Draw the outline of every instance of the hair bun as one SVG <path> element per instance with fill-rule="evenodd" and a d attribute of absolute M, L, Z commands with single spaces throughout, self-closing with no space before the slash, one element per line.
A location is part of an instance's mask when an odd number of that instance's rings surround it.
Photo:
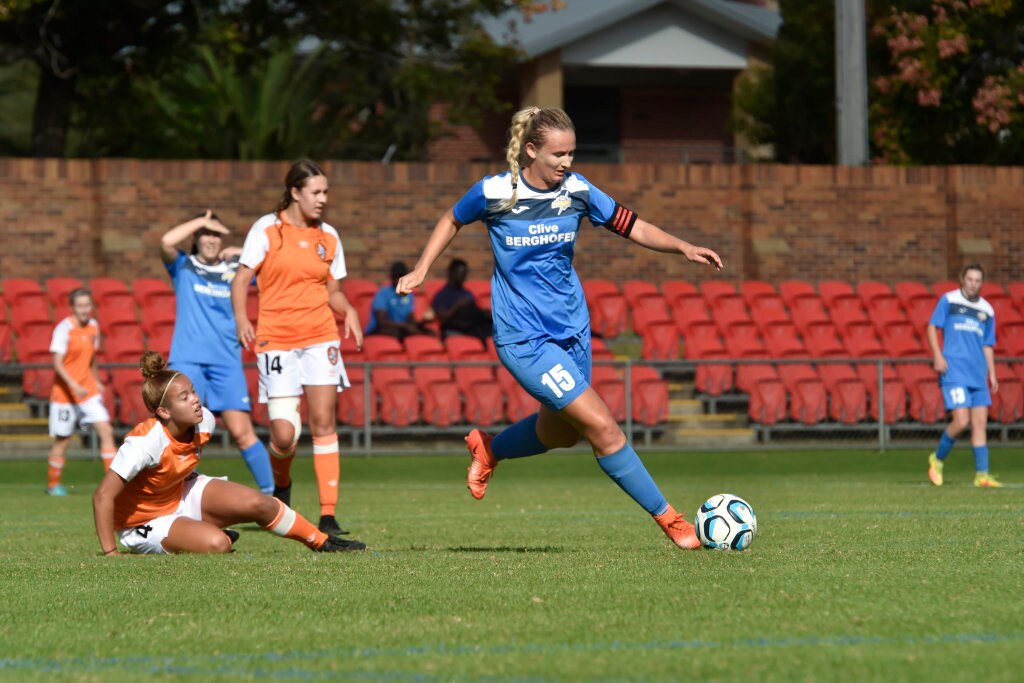
<path fill-rule="evenodd" d="M 160 353 L 153 351 L 147 351 L 142 357 L 140 361 L 140 370 L 143 377 L 147 378 L 151 378 L 156 376 L 167 368 L 167 363 Z"/>

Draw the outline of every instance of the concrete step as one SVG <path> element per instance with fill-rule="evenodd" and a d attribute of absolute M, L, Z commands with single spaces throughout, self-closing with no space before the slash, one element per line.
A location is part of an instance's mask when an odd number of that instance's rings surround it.
<path fill-rule="evenodd" d="M 26 404 L 18 402 L 0 402 L 0 419 L 23 419 L 31 417 L 31 412 L 29 408 Z"/>
<path fill-rule="evenodd" d="M 695 427 L 666 428 L 662 442 L 679 445 L 681 447 L 717 447 L 751 445 L 755 444 L 756 436 L 754 430 L 747 428 L 717 428 Z"/>
<path fill-rule="evenodd" d="M 669 403 L 669 415 L 686 415 L 703 414 L 703 405 L 701 401 L 696 399 L 670 398 Z"/>
<path fill-rule="evenodd" d="M 710 428 L 739 428 L 746 427 L 748 423 L 745 415 L 730 413 L 706 414 L 702 413 L 694 414 L 674 414 L 670 413 L 667 422 L 673 427 Z"/>
<path fill-rule="evenodd" d="M 48 434 L 48 418 L 0 418 L 0 435 L 24 435 Z"/>
<path fill-rule="evenodd" d="M 52 444 L 52 440 L 45 434 L 0 434 L 0 459 L 25 457 L 31 455 L 38 457 L 45 457 Z"/>

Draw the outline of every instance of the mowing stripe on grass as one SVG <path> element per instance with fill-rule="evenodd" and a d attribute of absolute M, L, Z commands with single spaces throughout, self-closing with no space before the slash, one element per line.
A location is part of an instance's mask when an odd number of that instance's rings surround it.
<path fill-rule="evenodd" d="M 615 641 L 599 643 L 515 643 L 491 645 L 476 645 L 439 643 L 389 648 L 362 647 L 309 651 L 191 656 L 147 656 L 51 659 L 29 658 L 0 658 L 0 671 L 26 671 L 40 673 L 73 673 L 96 672 L 113 669 L 127 669 L 150 674 L 157 673 L 191 675 L 228 674 L 280 679 L 308 679 L 346 677 L 376 679 L 451 680 L 450 675 L 438 676 L 400 672 L 329 672 L 292 667 L 285 669 L 267 669 L 262 667 L 295 660 L 312 661 L 325 659 L 358 661 L 393 657 L 558 654 L 627 651 L 711 650 L 716 649 L 781 649 L 798 647 L 921 646 L 960 644 L 995 644 L 1024 641 L 1023 633 L 995 633 L 894 637 L 864 635 L 816 636 L 777 638 L 750 638 L 721 641 L 700 640 L 631 642 Z M 522 678 L 508 679 L 499 680 L 528 680 Z"/>

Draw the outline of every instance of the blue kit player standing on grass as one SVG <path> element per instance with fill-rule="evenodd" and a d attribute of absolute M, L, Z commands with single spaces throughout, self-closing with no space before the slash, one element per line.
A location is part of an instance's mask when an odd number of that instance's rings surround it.
<path fill-rule="evenodd" d="M 223 236 L 231 233 L 209 209 L 202 215 L 172 228 L 163 235 L 160 246 L 162 259 L 172 280 L 176 296 L 176 318 L 169 360 L 170 368 L 191 378 L 201 402 L 221 418 L 239 449 L 260 490 L 264 493 L 273 493 L 274 483 L 267 449 L 255 434 L 250 415 L 251 405 L 241 359 L 241 353 L 231 301 L 231 283 L 237 271 L 239 248 L 222 248 Z M 192 237 L 190 253 L 186 253 L 177 246 Z"/>
<path fill-rule="evenodd" d="M 506 153 L 510 171 L 478 181 L 438 222 L 414 270 L 400 280 L 396 288 L 399 294 L 411 292 L 425 281 L 429 269 L 464 225 L 481 219 L 486 224 L 496 264 L 492 284 L 492 310 L 495 342 L 500 360 L 518 381 L 541 405 L 540 411 L 512 425 L 494 437 L 474 429 L 466 439 L 472 458 L 466 482 L 474 498 L 482 499 L 494 469 L 503 460 L 540 454 L 550 449 L 574 446 L 581 436 L 590 442 L 601 469 L 652 516 L 677 547 L 693 549 L 701 546 L 692 526 L 667 502 L 599 395 L 591 387 L 591 338 L 588 313 L 581 283 L 572 266 L 575 243 L 582 218 L 652 250 L 683 255 L 689 260 L 722 269 L 721 259 L 713 250 L 689 244 L 642 220 L 570 169 L 576 147 L 574 127 L 564 110 L 531 107 L 514 114 Z"/>
<path fill-rule="evenodd" d="M 996 342 L 994 309 L 980 294 L 984 279 L 984 271 L 978 263 L 964 266 L 960 276 L 961 287 L 942 296 L 939 300 L 928 326 L 927 337 L 934 356 L 933 367 L 938 372 L 946 407 L 952 417 L 940 440 L 937 449 L 929 457 L 929 478 L 935 486 L 943 485 L 943 465 L 957 437 L 969 424 L 976 471 L 974 485 L 978 487 L 999 487 L 1003 485 L 988 473 L 989 455 L 986 438 L 988 408 L 991 404 L 989 385 L 993 394 L 998 391 L 993 348 Z M 943 330 L 943 342 L 940 350 L 937 329 Z"/>

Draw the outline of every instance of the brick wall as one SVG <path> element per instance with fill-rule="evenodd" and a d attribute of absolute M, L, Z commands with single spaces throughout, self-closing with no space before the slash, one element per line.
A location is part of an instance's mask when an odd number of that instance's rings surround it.
<path fill-rule="evenodd" d="M 593 182 L 645 218 L 689 240 L 715 248 L 725 259 L 727 269 L 719 276 L 673 257 L 626 245 L 608 231 L 585 229 L 577 247 L 576 267 L 582 277 L 690 278 L 827 279 L 936 280 L 954 276 L 965 260 L 981 260 L 993 281 L 1024 280 L 1024 168 L 864 168 L 623 164 L 578 167 Z M 113 276 L 127 279 L 162 274 L 157 245 L 163 231 L 211 206 L 235 232 L 238 245 L 252 221 L 275 205 L 287 164 L 262 162 L 0 159 L 0 213 L 4 227 L 0 277 Z M 490 164 L 392 164 L 327 162 L 332 188 L 327 220 L 341 230 L 352 276 L 382 279 L 393 259 L 416 260 L 437 217 L 482 175 L 502 170 Z M 449 251 L 471 262 L 471 277 L 489 276 L 491 263 L 488 240 L 480 223 L 465 227 Z M 442 277 L 446 256 L 431 275 Z"/>

